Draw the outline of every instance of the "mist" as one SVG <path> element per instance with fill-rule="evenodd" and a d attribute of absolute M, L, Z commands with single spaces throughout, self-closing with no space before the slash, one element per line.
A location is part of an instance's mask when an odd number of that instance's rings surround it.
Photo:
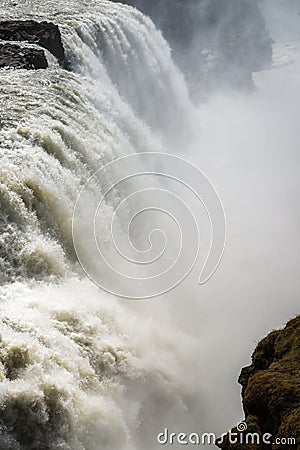
<path fill-rule="evenodd" d="M 196 110 L 197 132 L 173 149 L 174 153 L 196 164 L 211 180 L 221 197 L 227 218 L 227 241 L 225 253 L 220 266 L 210 281 L 202 287 L 196 286 L 203 258 L 196 266 L 185 282 L 167 296 L 145 305 L 134 305 L 135 309 L 147 311 L 159 323 L 163 317 L 170 317 L 172 326 L 183 331 L 192 340 L 184 350 L 187 365 L 184 369 L 185 386 L 189 386 L 192 394 L 188 401 L 189 413 L 181 417 L 179 425 L 164 419 L 164 424 L 171 424 L 171 431 L 213 432 L 219 435 L 243 420 L 240 387 L 237 381 L 242 367 L 250 364 L 250 358 L 258 342 L 272 330 L 282 326 L 299 312 L 300 281 L 299 276 L 300 252 L 299 222 L 300 218 L 299 191 L 300 185 L 298 173 L 300 133 L 298 123 L 300 108 L 300 82 L 299 77 L 300 47 L 300 20 L 296 2 L 279 1 L 260 1 L 260 9 L 263 15 L 256 24 L 263 42 L 272 43 L 272 61 L 265 47 L 250 40 L 248 46 L 238 50 L 244 55 L 237 55 L 235 65 L 223 61 L 225 77 L 221 73 L 207 83 L 197 84 Z M 218 30 L 211 30 L 206 34 L 196 33 L 192 42 L 191 54 L 198 55 L 203 51 L 203 42 L 211 42 L 213 32 L 215 52 L 220 44 L 220 25 Z M 230 9 L 223 22 L 230 23 L 233 19 Z M 192 86 L 190 93 L 192 99 L 195 92 Z M 250 65 L 243 66 L 242 62 L 247 60 Z M 266 33 L 261 30 L 266 25 Z"/>
<path fill-rule="evenodd" d="M 261 7 L 273 44 L 273 66 L 267 70 L 253 74 L 255 89 L 248 93 L 240 90 L 219 88 L 198 108 L 199 126 L 200 130 L 197 144 L 188 156 L 208 175 L 221 195 L 227 218 L 227 246 L 221 266 L 209 283 L 192 293 L 194 306 L 199 314 L 188 315 L 187 324 L 199 338 L 199 350 L 197 359 L 201 368 L 199 377 L 202 389 L 206 392 L 205 415 L 205 428 L 220 433 L 238 423 L 243 417 L 240 394 L 237 378 L 242 367 L 250 363 L 250 356 L 259 340 L 271 330 L 280 327 L 299 312 L 299 278 L 300 250 L 299 224 L 300 216 L 299 193 L 299 150 L 300 134 L 298 122 L 300 111 L 300 89 L 299 6 L 296 1 L 261 2 Z M 190 283 L 181 292 L 189 291 Z"/>

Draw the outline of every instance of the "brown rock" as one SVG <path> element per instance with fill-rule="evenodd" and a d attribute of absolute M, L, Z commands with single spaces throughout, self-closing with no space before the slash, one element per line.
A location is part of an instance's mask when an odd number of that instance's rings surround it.
<path fill-rule="evenodd" d="M 281 443 L 271 446 L 267 446 L 263 444 L 248 446 L 249 450 L 263 450 L 267 448 L 275 448 L 279 450 L 284 450 L 300 449 L 300 316 L 289 322 L 283 330 L 275 331 L 271 333 L 259 343 L 252 357 L 252 364 L 242 370 L 239 381 L 243 388 L 242 393 L 245 418 L 248 428 L 248 432 L 257 432 L 261 435 L 269 432 L 272 436 L 273 443 L 277 439 L 283 439 Z M 224 450 L 241 450 L 246 448 L 245 444 L 231 444 L 227 438 L 224 443 L 217 445 Z M 295 438 L 296 444 L 287 443 L 287 438 Z"/>

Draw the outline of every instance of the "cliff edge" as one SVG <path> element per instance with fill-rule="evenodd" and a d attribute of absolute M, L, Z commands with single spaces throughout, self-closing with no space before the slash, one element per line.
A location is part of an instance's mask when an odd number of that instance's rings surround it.
<path fill-rule="evenodd" d="M 271 448 L 279 450 L 300 449 L 300 316 L 288 322 L 283 330 L 273 331 L 259 343 L 252 356 L 252 364 L 242 370 L 238 381 L 242 386 L 242 395 L 247 429 L 246 433 L 271 434 L 273 445 L 267 445 L 262 442 L 248 445 L 242 444 L 231 444 L 228 435 L 222 444 L 218 444 L 218 447 L 224 450 L 241 450 L 247 448 L 251 450 L 260 450 Z M 296 445 L 288 442 L 288 438 L 295 438 Z"/>

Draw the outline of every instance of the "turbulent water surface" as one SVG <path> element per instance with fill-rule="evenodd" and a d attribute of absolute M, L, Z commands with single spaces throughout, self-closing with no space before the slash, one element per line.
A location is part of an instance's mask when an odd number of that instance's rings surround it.
<path fill-rule="evenodd" d="M 149 448 L 156 443 L 154 433 L 159 423 L 158 416 L 168 412 L 170 424 L 184 414 L 190 397 L 189 388 L 181 388 L 180 347 L 143 310 L 139 314 L 111 299 L 79 277 L 72 242 L 72 215 L 76 197 L 90 174 L 106 163 L 118 157 L 140 151 L 157 151 L 170 142 L 168 129 L 181 127 L 190 108 L 186 88 L 182 77 L 172 63 L 169 48 L 150 20 L 131 8 L 104 1 L 91 2 L 29 2 L 1 3 L 1 18 L 51 20 L 60 25 L 63 42 L 74 72 L 61 70 L 52 59 L 48 71 L 1 71 L 1 219 L 0 263 L 1 291 L 1 422 L 0 446 L 4 449 L 64 449 Z M 105 217 L 103 217 L 103 239 L 107 241 Z M 138 443 L 143 436 L 143 445 Z"/>

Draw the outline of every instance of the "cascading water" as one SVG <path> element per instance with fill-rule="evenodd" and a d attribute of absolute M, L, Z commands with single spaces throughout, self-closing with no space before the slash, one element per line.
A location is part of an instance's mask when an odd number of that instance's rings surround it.
<path fill-rule="evenodd" d="M 44 72 L 29 73 L 25 72 L 16 73 L 2 72 L 2 108 L 5 114 L 2 120 L 2 132 L 3 158 L 9 168 L 4 175 L 4 189 L 8 190 L 3 207 L 9 222 L 15 202 L 10 203 L 9 195 L 19 196 L 18 212 L 21 206 L 25 216 L 22 230 L 17 229 L 16 233 L 34 234 L 32 228 L 38 228 L 37 242 L 43 227 L 53 233 L 53 251 L 59 253 L 55 241 L 58 236 L 64 246 L 70 249 L 71 213 L 79 187 L 88 175 L 115 158 L 137 151 L 161 150 L 159 138 L 155 139 L 147 124 L 136 117 L 139 113 L 156 133 L 154 123 L 157 118 L 161 126 L 173 116 L 176 121 L 183 107 L 190 108 L 183 80 L 172 64 L 167 46 L 152 24 L 139 13 L 100 1 L 98 19 L 91 19 L 92 12 L 81 20 L 72 19 L 72 28 L 68 21 L 68 12 L 53 15 L 61 25 L 68 54 L 79 75 L 55 68 L 49 69 L 46 78 Z M 36 264 L 32 246 L 27 271 L 25 254 L 11 252 L 2 260 L 6 265 L 11 258 L 11 266 L 17 255 L 21 256 L 15 270 L 35 272 L 28 267 Z M 99 53 L 98 41 L 103 41 L 107 35 L 109 54 L 107 66 L 103 61 L 106 56 Z M 143 74 L 143 90 L 136 95 L 130 88 L 130 84 L 136 89 Z M 143 91 L 145 96 L 152 91 L 152 106 L 148 107 L 144 102 Z M 142 54 L 147 65 L 140 66 L 140 58 L 135 57 L 134 52 Z M 164 108 L 168 109 L 165 119 L 157 116 Z M 62 264 L 54 262 L 54 271 L 61 271 Z M 132 44 L 126 37 L 126 33 L 136 37 Z M 45 261 L 45 271 L 50 272 L 49 261 Z M 36 19 L 42 19 L 43 15 L 30 15 Z M 26 243 L 30 246 L 34 240 L 30 237 Z M 37 252 L 37 261 L 44 259 Z M 22 160 L 22 175 L 18 172 Z M 125 48 L 122 55 L 121 44 Z M 51 235 L 48 240 L 51 248 Z M 46 11 L 51 5 L 45 5 Z M 165 106 L 161 109 L 160 102 Z M 6 181 L 7 177 L 14 180 Z"/>
<path fill-rule="evenodd" d="M 186 129 L 190 116 L 191 106 L 182 76 L 173 65 L 168 46 L 150 20 L 131 8 L 100 0 L 91 7 L 89 2 L 34 2 L 1 2 L 2 19 L 16 18 L 42 20 L 52 20 L 60 26 L 67 55 L 74 72 L 62 71 L 52 57 L 47 71 L 1 71 L 1 130 L 0 134 L 1 152 L 0 274 L 1 280 L 1 379 L 0 400 L 1 420 L 0 447 L 4 449 L 64 449 L 77 450 L 155 448 L 155 435 L 164 416 L 169 425 L 192 420 L 187 413 L 193 406 L 191 391 L 180 366 L 188 357 L 185 348 L 193 348 L 192 340 L 182 335 L 180 344 L 172 338 L 172 326 L 167 318 L 156 320 L 155 314 L 146 307 L 134 312 L 129 305 L 107 297 L 78 273 L 72 238 L 72 215 L 77 195 L 89 176 L 106 163 L 125 155 L 140 152 L 174 149 L 182 132 L 172 141 L 169 129 Z M 108 240 L 109 215 L 102 218 L 102 239 Z"/>

